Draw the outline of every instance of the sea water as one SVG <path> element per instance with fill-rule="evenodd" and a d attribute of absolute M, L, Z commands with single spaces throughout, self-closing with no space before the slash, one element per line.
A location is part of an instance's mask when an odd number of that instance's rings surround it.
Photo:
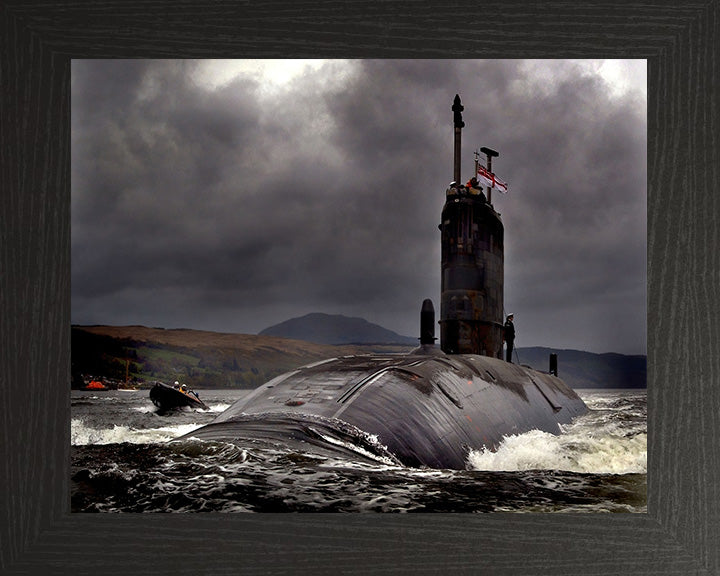
<path fill-rule="evenodd" d="M 389 458 L 363 451 L 358 441 L 357 457 L 348 457 L 348 450 L 334 458 L 280 446 L 248 441 L 245 445 L 194 440 L 172 441 L 209 422 L 248 392 L 241 390 L 200 390 L 201 399 L 211 408 L 207 411 L 185 409 L 160 416 L 145 390 L 137 391 L 71 392 L 71 508 L 73 512 L 278 512 L 282 511 L 399 512 L 626 512 L 643 513 L 647 511 L 647 403 L 645 390 L 577 390 L 591 411 L 563 428 L 560 436 L 537 431 L 506 437 L 495 453 L 476 446 L 468 454 L 466 470 L 439 470 L 403 467 Z"/>

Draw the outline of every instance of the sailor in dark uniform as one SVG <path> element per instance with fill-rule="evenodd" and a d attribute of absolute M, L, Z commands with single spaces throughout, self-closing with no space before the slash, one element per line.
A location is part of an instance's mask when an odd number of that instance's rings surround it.
<path fill-rule="evenodd" d="M 506 343 L 506 361 L 512 363 L 512 353 L 514 344 L 515 334 L 515 328 L 513 322 L 513 314 L 509 314 L 504 325 L 504 338 L 503 338 Z"/>

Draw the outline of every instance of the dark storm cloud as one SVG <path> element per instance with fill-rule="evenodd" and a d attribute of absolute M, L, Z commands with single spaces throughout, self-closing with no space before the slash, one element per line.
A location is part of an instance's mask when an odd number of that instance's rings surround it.
<path fill-rule="evenodd" d="M 271 324 L 313 311 L 362 316 L 404 334 L 415 335 L 421 299 L 431 296 L 439 312 L 439 219 L 446 186 L 452 176 L 452 97 L 459 91 L 465 106 L 463 179 L 469 178 L 474 149 L 485 145 L 501 151 L 494 171 L 510 184 L 511 193 L 492 197 L 506 224 L 506 306 L 516 312 L 519 344 L 639 352 L 645 347 L 645 104 L 608 95 L 607 87 L 593 76 L 565 73 L 539 83 L 520 61 L 383 61 L 354 61 L 350 67 L 333 62 L 290 81 L 284 89 L 272 89 L 244 76 L 214 90 L 199 81 L 199 63 L 170 61 L 74 61 L 73 66 L 73 146 L 72 227 L 73 322 L 178 326 L 253 333 Z"/>

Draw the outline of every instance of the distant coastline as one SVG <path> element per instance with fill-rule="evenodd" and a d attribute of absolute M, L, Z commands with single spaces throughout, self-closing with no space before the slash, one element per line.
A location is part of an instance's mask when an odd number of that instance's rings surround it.
<path fill-rule="evenodd" d="M 139 326 L 72 326 L 71 352 L 72 360 L 72 389 L 82 389 L 92 380 L 99 380 L 110 389 L 129 387 L 150 388 L 155 381 L 170 382 L 177 380 L 197 389 L 254 388 L 282 373 L 308 363 L 339 356 L 375 353 L 407 353 L 414 347 L 407 342 L 365 341 L 369 336 L 348 334 L 347 338 L 356 342 L 337 345 L 274 336 L 220 333 L 187 329 L 168 329 Z M 559 375 L 572 388 L 646 388 L 647 356 L 631 356 L 611 353 L 601 354 L 571 350 L 532 347 L 517 349 L 519 363 L 547 372 L 550 353 L 558 353 Z"/>

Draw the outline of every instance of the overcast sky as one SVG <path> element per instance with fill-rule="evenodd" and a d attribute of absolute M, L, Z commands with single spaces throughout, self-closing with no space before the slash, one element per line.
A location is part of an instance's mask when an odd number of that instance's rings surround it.
<path fill-rule="evenodd" d="M 421 300 L 431 298 L 440 317 L 440 215 L 453 170 L 453 97 L 459 92 L 464 106 L 462 179 L 472 176 L 475 149 L 486 146 L 501 152 L 492 169 L 509 187 L 509 194 L 491 197 L 505 225 L 505 310 L 515 314 L 518 347 L 537 346 L 632 354 L 646 354 L 646 61 L 397 60 L 295 61 L 74 60 L 72 64 L 72 323 L 80 324 L 140 325 L 254 334 L 273 324 L 312 312 L 358 316 L 407 336 L 418 336 Z"/>

